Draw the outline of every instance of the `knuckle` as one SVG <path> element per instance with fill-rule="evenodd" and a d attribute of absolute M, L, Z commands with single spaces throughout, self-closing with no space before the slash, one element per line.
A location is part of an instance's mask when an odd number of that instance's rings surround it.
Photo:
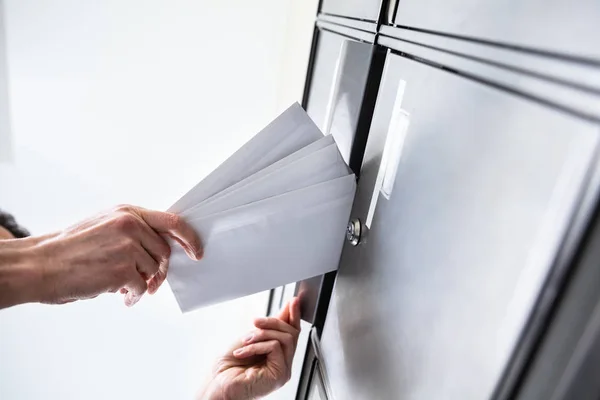
<path fill-rule="evenodd" d="M 127 213 L 133 211 L 133 207 L 131 205 L 125 204 L 118 204 L 114 209 L 114 211 L 119 212 Z"/>
<path fill-rule="evenodd" d="M 272 340 L 270 343 L 270 347 L 274 350 L 283 350 L 282 346 L 280 342 L 276 340 Z"/>
<path fill-rule="evenodd" d="M 115 222 L 116 228 L 123 232 L 129 233 L 137 228 L 138 222 L 137 218 L 132 215 L 127 213 L 123 213 L 116 218 Z"/>
<path fill-rule="evenodd" d="M 163 240 L 161 240 L 160 249 L 160 254 L 161 256 L 165 261 L 168 260 L 171 254 L 171 248 L 167 242 Z"/>
<path fill-rule="evenodd" d="M 253 333 L 253 337 L 252 341 L 257 342 L 263 341 L 265 337 L 266 334 L 264 330 L 260 329 L 258 329 Z"/>
<path fill-rule="evenodd" d="M 288 345 L 293 346 L 295 341 L 294 338 L 295 337 L 291 334 L 288 333 L 284 334 L 284 336 L 283 340 L 284 340 L 286 345 Z"/>
<path fill-rule="evenodd" d="M 166 213 L 165 215 L 166 225 L 171 229 L 175 229 L 181 226 L 181 218 L 179 215 L 171 213 Z"/>
<path fill-rule="evenodd" d="M 133 253 L 137 248 L 137 244 L 135 240 L 129 237 L 126 237 L 122 239 L 121 244 L 121 249 L 124 253 L 128 255 Z"/>

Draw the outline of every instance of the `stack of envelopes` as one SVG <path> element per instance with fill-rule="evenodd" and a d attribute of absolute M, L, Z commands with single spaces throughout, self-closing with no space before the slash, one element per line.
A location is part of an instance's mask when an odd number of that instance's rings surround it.
<path fill-rule="evenodd" d="M 168 281 L 183 312 L 219 302 L 255 293 L 322 274 L 337 269 L 356 186 L 355 177 L 345 163 L 332 136 L 324 136 L 301 107 L 295 103 L 273 121 L 173 205 L 169 210 L 183 216 L 199 234 L 204 244 L 204 257 L 200 262 L 190 260 L 178 246 L 174 246 L 169 268 Z"/>

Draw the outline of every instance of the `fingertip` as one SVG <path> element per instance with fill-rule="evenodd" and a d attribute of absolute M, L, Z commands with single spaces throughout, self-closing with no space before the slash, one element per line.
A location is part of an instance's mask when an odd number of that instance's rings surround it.
<path fill-rule="evenodd" d="M 277 317 L 277 319 L 278 319 L 286 323 L 288 323 L 290 318 L 290 303 L 288 302 L 283 308 Z"/>
<path fill-rule="evenodd" d="M 301 312 L 300 301 L 299 297 L 294 297 L 290 302 L 290 324 L 299 331 L 301 328 Z"/>
<path fill-rule="evenodd" d="M 259 317 L 261 318 L 255 318 L 254 323 L 255 326 L 258 327 L 264 326 L 267 321 L 267 318 L 263 317 Z"/>
<path fill-rule="evenodd" d="M 157 290 L 157 286 L 156 279 L 154 276 L 148 283 L 148 293 L 151 295 L 155 294 Z"/>
<path fill-rule="evenodd" d="M 199 236 L 192 226 L 181 217 L 179 227 L 173 233 L 180 238 L 181 242 L 185 243 L 184 247 L 192 259 L 199 260 L 203 257 L 203 246 Z"/>
<path fill-rule="evenodd" d="M 148 293 L 152 295 L 156 293 L 166 278 L 165 274 L 163 272 L 159 271 L 148 281 Z"/>
<path fill-rule="evenodd" d="M 188 237 L 186 241 L 185 240 L 186 245 L 184 248 L 190 257 L 191 258 L 197 261 L 199 261 L 203 258 L 204 254 L 204 250 L 202 244 L 197 236 L 194 231 L 194 234 L 192 240 Z"/>
<path fill-rule="evenodd" d="M 137 295 L 132 292 L 128 292 L 125 296 L 124 298 L 124 302 L 127 307 L 132 307 L 139 302 L 142 297 L 143 293 L 142 295 Z"/>
<path fill-rule="evenodd" d="M 232 354 L 237 358 L 244 358 L 245 354 L 245 347 L 241 347 L 243 348 L 239 348 L 235 350 L 234 350 Z"/>
<path fill-rule="evenodd" d="M 203 251 L 202 249 L 196 250 L 191 246 L 187 245 L 183 247 L 185 251 L 189 258 L 196 261 L 200 261 L 203 257 Z"/>
<path fill-rule="evenodd" d="M 170 233 L 166 234 L 177 242 L 183 249 L 190 259 L 198 261 L 203 257 L 204 253 L 203 249 L 201 245 L 196 245 L 192 244 L 187 240 L 183 239 L 177 235 Z"/>
<path fill-rule="evenodd" d="M 301 309 L 301 304 L 300 299 L 299 297 L 295 297 L 292 301 L 291 308 L 295 313 L 296 315 L 300 315 Z"/>
<path fill-rule="evenodd" d="M 133 295 L 129 292 L 125 294 L 124 301 L 125 306 L 129 307 L 133 306 Z"/>

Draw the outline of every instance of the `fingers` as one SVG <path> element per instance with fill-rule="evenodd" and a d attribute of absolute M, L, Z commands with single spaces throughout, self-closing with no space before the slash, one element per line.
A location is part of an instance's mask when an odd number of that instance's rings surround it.
<path fill-rule="evenodd" d="M 300 330 L 299 315 L 299 308 L 297 299 L 293 299 L 280 314 L 280 317 L 296 318 L 294 322 L 296 326 L 291 325 L 278 318 L 260 318 L 255 320 L 255 326 L 259 329 L 244 339 L 244 344 L 262 342 L 276 340 L 280 342 L 284 350 L 286 365 L 291 366 L 297 343 Z"/>
<path fill-rule="evenodd" d="M 147 284 L 145 280 L 141 276 L 139 273 L 133 273 L 128 283 L 125 288 L 128 292 L 125 294 L 124 301 L 126 306 L 130 307 L 136 304 L 141 298 L 147 289 Z"/>
<path fill-rule="evenodd" d="M 154 294 L 166 279 L 168 270 L 169 260 L 167 259 L 160 265 L 158 270 L 156 273 L 148 283 L 148 294 Z"/>
<path fill-rule="evenodd" d="M 184 249 L 190 258 L 198 260 L 203 256 L 202 247 L 200 239 L 192 227 L 176 214 L 136 208 L 136 212 L 140 215 L 149 226 L 157 232 L 167 234 L 175 239 Z"/>
<path fill-rule="evenodd" d="M 158 265 L 159 265 L 169 259 L 172 250 L 166 240 L 155 231 L 141 219 L 141 226 L 138 233 L 138 239 L 147 252 L 153 257 Z"/>
<path fill-rule="evenodd" d="M 246 358 L 258 355 L 266 355 L 273 358 L 275 362 L 276 361 L 280 361 L 280 365 L 285 365 L 283 350 L 281 345 L 279 341 L 275 340 L 271 340 L 263 342 L 255 343 L 243 347 L 234 351 L 233 354 L 238 358 Z"/>
<path fill-rule="evenodd" d="M 290 314 L 289 303 L 287 303 L 280 312 L 278 316 L 276 318 L 286 323 L 289 323 Z"/>
<path fill-rule="evenodd" d="M 297 337 L 289 333 L 273 330 L 267 330 L 259 329 L 254 331 L 249 335 L 244 338 L 243 343 L 246 346 L 253 343 L 266 342 L 272 340 L 276 340 L 281 344 L 285 357 L 286 364 L 290 369 L 292 363 L 297 343 Z"/>
<path fill-rule="evenodd" d="M 267 330 L 268 329 L 275 330 L 288 333 L 294 335 L 296 338 L 299 334 L 299 330 L 289 324 L 288 324 L 277 318 L 269 317 L 271 318 L 259 318 L 254 321 L 254 325 L 258 328 Z"/>
<path fill-rule="evenodd" d="M 299 331 L 300 331 L 301 327 L 301 321 L 300 300 L 297 296 L 289 302 L 288 306 L 290 313 L 289 324 Z"/>
<path fill-rule="evenodd" d="M 276 318 L 292 326 L 298 330 L 300 330 L 300 303 L 299 298 L 295 297 L 286 304 Z"/>
<path fill-rule="evenodd" d="M 156 274 L 159 270 L 159 265 L 153 257 L 140 245 L 134 256 L 137 270 L 143 279 L 147 281 Z"/>

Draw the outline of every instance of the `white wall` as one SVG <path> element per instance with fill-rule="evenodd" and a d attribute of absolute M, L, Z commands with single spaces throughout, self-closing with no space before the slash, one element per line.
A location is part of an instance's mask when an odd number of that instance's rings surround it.
<path fill-rule="evenodd" d="M 5 42 L 4 8 L 2 0 L 0 0 L 0 163 L 4 163 L 12 161 L 12 147 L 9 112 L 8 92 L 7 69 Z"/>
<path fill-rule="evenodd" d="M 285 96 L 277 82 L 288 80 L 283 69 L 286 26 L 292 8 L 289 1 L 273 0 L 175 0 L 53 0 L 4 0 L 9 92 L 14 163 L 0 165 L 0 206 L 10 211 L 35 234 L 59 229 L 88 215 L 118 203 L 126 202 L 163 210 L 234 151 L 277 113 Z M 209 372 L 210 363 L 233 339 L 248 330 L 252 318 L 265 312 L 265 293 L 181 316 L 167 285 L 152 297 L 145 297 L 134 309 L 125 308 L 119 295 L 105 295 L 97 299 L 58 307 L 28 305 L 0 311 L 0 399 L 189 399 Z M 290 398 L 289 389 L 277 398 Z M 315 0 L 305 4 L 314 8 Z"/>

